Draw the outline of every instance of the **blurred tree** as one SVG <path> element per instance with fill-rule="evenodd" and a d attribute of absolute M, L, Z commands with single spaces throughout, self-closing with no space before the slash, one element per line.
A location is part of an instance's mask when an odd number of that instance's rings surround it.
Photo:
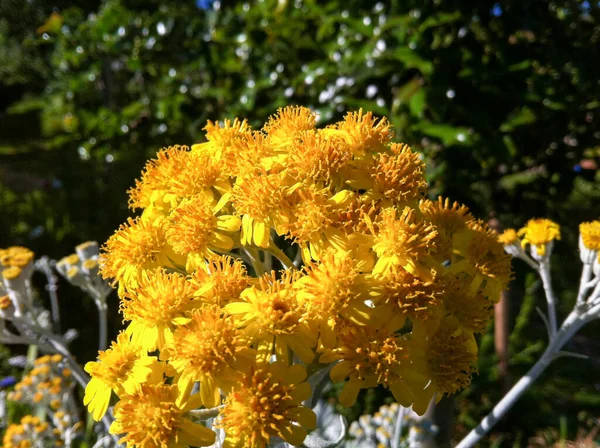
<path fill-rule="evenodd" d="M 600 191 L 596 166 L 600 148 L 598 61 L 600 57 L 600 8 L 596 2 L 568 0 L 446 1 L 285 0 L 160 2 L 156 0 L 114 0 L 77 2 L 0 0 L 0 246 L 18 242 L 55 257 L 84 239 L 105 240 L 128 213 L 126 191 L 145 163 L 160 147 L 174 143 L 189 144 L 200 140 L 206 119 L 218 120 L 239 116 L 258 124 L 282 105 L 301 104 L 318 110 L 322 124 L 338 119 L 346 111 L 361 107 L 389 117 L 398 138 L 421 150 L 429 162 L 432 191 L 466 203 L 483 219 L 496 217 L 506 226 L 519 225 L 532 216 L 549 216 L 565 226 L 566 247 L 574 247 L 576 223 L 599 216 Z M 467 394 L 476 405 L 486 396 L 488 407 L 500 392 L 481 392 L 491 384 L 483 378 Z M 537 327 L 514 340 L 516 353 L 543 337 L 543 328 Z M 564 262 L 559 289 L 571 289 L 577 265 Z M 461 422 L 468 422 L 486 410 L 466 408 Z M 520 357 L 516 369 L 526 370 L 526 357 Z M 524 288 L 524 276 L 518 275 L 515 288 Z M 483 358 L 482 369 L 493 364 Z M 519 302 L 514 312 L 523 312 Z"/>

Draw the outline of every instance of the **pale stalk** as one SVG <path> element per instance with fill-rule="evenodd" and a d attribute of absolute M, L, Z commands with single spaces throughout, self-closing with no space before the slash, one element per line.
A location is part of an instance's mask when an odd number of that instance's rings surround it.
<path fill-rule="evenodd" d="M 541 357 L 535 364 L 511 389 L 485 418 L 481 421 L 479 425 L 468 434 L 455 448 L 468 448 L 473 446 L 498 422 L 523 394 L 544 371 L 552 361 L 563 345 L 584 325 L 594 316 L 589 313 L 580 314 L 578 311 L 574 310 L 569 315 L 562 325 L 556 336 L 552 340 Z"/>
<path fill-rule="evenodd" d="M 592 264 L 584 264 L 582 272 L 578 294 L 576 301 L 576 306 L 581 306 L 585 301 L 585 296 L 589 288 L 590 280 L 592 272 Z"/>
<path fill-rule="evenodd" d="M 550 327 L 551 341 L 555 339 L 557 332 L 556 303 L 557 302 L 552 288 L 550 276 L 550 268 L 549 261 L 547 260 L 540 263 L 538 271 L 540 275 L 545 293 L 548 307 L 548 314 Z"/>
<path fill-rule="evenodd" d="M 272 243 L 267 250 L 280 261 L 285 270 L 293 269 L 295 267 L 293 262 L 289 258 L 282 250 L 273 243 Z"/>
<path fill-rule="evenodd" d="M 264 273 L 264 267 L 260 259 L 257 249 L 253 248 L 246 248 L 242 250 L 247 254 L 254 269 L 257 277 L 261 277 Z"/>
<path fill-rule="evenodd" d="M 99 316 L 99 351 L 104 351 L 107 347 L 107 314 L 108 308 L 106 303 L 96 300 L 96 304 L 98 308 Z"/>

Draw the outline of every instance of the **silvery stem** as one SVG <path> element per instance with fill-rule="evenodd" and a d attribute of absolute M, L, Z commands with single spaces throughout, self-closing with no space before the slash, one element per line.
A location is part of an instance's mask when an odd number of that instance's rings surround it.
<path fill-rule="evenodd" d="M 585 302 L 585 296 L 587 292 L 590 287 L 589 283 L 592 272 L 592 264 L 584 264 L 582 272 L 578 294 L 576 302 L 576 306 L 579 306 Z"/>
<path fill-rule="evenodd" d="M 552 289 L 550 277 L 550 266 L 547 260 L 540 263 L 539 269 L 539 273 L 542 280 L 543 286 L 545 292 L 548 308 L 548 314 L 550 327 L 551 341 L 555 339 L 557 331 L 556 304 L 556 299 L 554 293 Z"/>
<path fill-rule="evenodd" d="M 488 433 L 497 422 L 501 419 L 523 394 L 537 379 L 545 370 L 565 343 L 586 323 L 590 320 L 588 315 L 583 315 L 576 311 L 572 311 L 562 325 L 557 335 L 553 338 L 543 354 L 530 370 L 521 378 L 492 410 L 480 423 L 477 427 L 470 432 L 455 448 L 469 448 L 475 445 L 484 435 Z"/>

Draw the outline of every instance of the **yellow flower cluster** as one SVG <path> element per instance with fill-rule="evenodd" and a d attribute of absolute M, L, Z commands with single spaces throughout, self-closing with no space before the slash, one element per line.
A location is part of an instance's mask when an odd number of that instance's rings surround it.
<path fill-rule="evenodd" d="M 96 420 L 105 413 L 113 392 L 119 397 L 111 430 L 128 446 L 205 446 L 214 443 L 214 432 L 194 422 L 199 408 L 220 408 L 214 425 L 225 432 L 225 447 L 264 447 L 274 436 L 298 446 L 316 423 L 313 411 L 302 404 L 312 394 L 306 375 L 335 363 L 330 373 L 333 382 L 348 380 L 339 399 L 347 407 L 355 401 L 360 389 L 381 385 L 389 389 L 400 403 L 423 413 L 433 395 L 452 394 L 469 384 L 478 354 L 474 334 L 484 331 L 500 293 L 511 278 L 510 260 L 494 232 L 470 214 L 467 208 L 446 199 L 426 200 L 425 166 L 419 154 L 403 144 L 391 143 L 390 123 L 361 110 L 328 127 L 317 129 L 317 115 L 302 106 L 280 109 L 260 130 L 252 130 L 245 120 L 206 125 L 206 142 L 189 147 L 175 146 L 161 150 L 129 192 L 131 208 L 144 210 L 138 218 L 129 218 L 103 246 L 101 274 L 118 285 L 122 314 L 128 326 L 115 343 L 85 368 L 92 377 L 84 398 Z"/>
<path fill-rule="evenodd" d="M 5 249 L 0 249 L 0 294 L 5 294 L 7 289 L 9 289 L 16 283 L 22 283 L 30 276 L 33 271 L 34 252 L 24 247 L 18 246 L 13 246 Z"/>
<path fill-rule="evenodd" d="M 40 405 L 45 406 L 50 410 L 55 412 L 66 404 L 62 402 L 66 392 L 69 391 L 73 384 L 71 372 L 68 368 L 62 366 L 62 355 L 47 355 L 34 360 L 34 367 L 15 386 L 15 390 L 8 394 L 7 399 L 35 405 Z"/>
<path fill-rule="evenodd" d="M 12 424 L 7 427 L 3 439 L 3 448 L 31 448 L 39 446 L 55 446 L 57 447 L 64 446 L 64 443 L 52 429 L 50 425 L 46 422 L 42 421 L 38 416 L 26 415 L 21 420 L 19 424 Z"/>
<path fill-rule="evenodd" d="M 520 245 L 523 248 L 530 246 L 532 255 L 539 259 L 547 256 L 548 250 L 552 245 L 554 240 L 560 240 L 561 236 L 560 231 L 560 226 L 556 223 L 548 219 L 542 218 L 537 219 L 530 219 L 525 226 L 517 231 L 511 228 L 507 229 L 499 236 L 499 240 L 505 247 L 510 246 L 516 246 Z"/>
<path fill-rule="evenodd" d="M 15 386 L 14 390 L 8 393 L 6 398 L 46 410 L 45 414 L 51 418 L 52 424 L 41 420 L 37 417 L 25 416 L 19 425 L 13 424 L 7 430 L 4 440 L 4 446 L 13 447 L 45 446 L 49 444 L 53 446 L 63 446 L 65 440 L 72 440 L 82 428 L 77 415 L 73 414 L 71 392 L 74 385 L 70 369 L 63 367 L 63 359 L 61 355 L 46 355 L 35 360 L 33 367 Z"/>

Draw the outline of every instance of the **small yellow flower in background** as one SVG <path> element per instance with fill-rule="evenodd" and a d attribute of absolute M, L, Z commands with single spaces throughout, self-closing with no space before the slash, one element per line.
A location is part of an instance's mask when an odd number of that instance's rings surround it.
<path fill-rule="evenodd" d="M 527 245 L 531 245 L 539 257 L 544 257 L 546 253 L 548 245 L 555 240 L 560 240 L 560 226 L 552 221 L 547 219 L 532 219 L 527 222 L 526 226 L 522 228 L 516 233 L 523 238 L 521 243 L 524 248 Z"/>
<path fill-rule="evenodd" d="M 519 238 L 516 230 L 512 228 L 508 228 L 510 229 L 506 229 L 503 233 L 499 235 L 498 240 L 504 245 L 510 245 L 514 244 L 519 243 Z"/>
<path fill-rule="evenodd" d="M 117 336 L 117 341 L 112 343 L 110 348 L 99 353 L 97 362 L 88 362 L 85 366 L 85 370 L 91 375 L 91 379 L 86 388 L 84 402 L 92 416 L 96 421 L 100 420 L 107 411 L 113 390 L 118 396 L 126 392 L 132 393 L 136 386 L 146 381 L 152 376 L 158 373 L 156 357 L 147 355 L 147 351 L 137 344 L 131 342 L 129 335 L 123 332 Z"/>
<path fill-rule="evenodd" d="M 115 421 L 110 425 L 110 434 L 120 435 L 119 443 L 125 444 L 129 448 L 151 448 L 158 447 L 181 448 L 191 446 L 208 446 L 213 444 L 215 440 L 215 433 L 204 425 L 193 423 L 188 417 L 187 412 L 193 408 L 195 402 L 182 395 L 176 385 L 169 385 L 162 382 L 156 384 L 145 383 L 131 393 L 122 395 L 119 402 L 115 405 L 114 412 Z M 192 407 L 188 408 L 189 403 Z"/>
<path fill-rule="evenodd" d="M 216 425 L 225 431 L 226 437 L 223 448 L 241 448 L 245 447 L 264 448 L 272 437 L 279 437 L 292 445 L 298 446 L 303 442 L 307 434 L 307 429 L 314 429 L 316 425 L 316 416 L 312 410 L 300 404 L 311 396 L 311 386 L 305 381 L 307 372 L 301 365 L 289 366 L 281 361 L 270 364 L 259 363 L 249 372 L 244 375 L 225 400 L 225 405 L 216 421 Z"/>
<path fill-rule="evenodd" d="M 596 251 L 600 251 L 600 221 L 593 221 L 591 222 L 585 222 L 580 224 L 579 229 L 583 244 L 588 249 Z"/>

